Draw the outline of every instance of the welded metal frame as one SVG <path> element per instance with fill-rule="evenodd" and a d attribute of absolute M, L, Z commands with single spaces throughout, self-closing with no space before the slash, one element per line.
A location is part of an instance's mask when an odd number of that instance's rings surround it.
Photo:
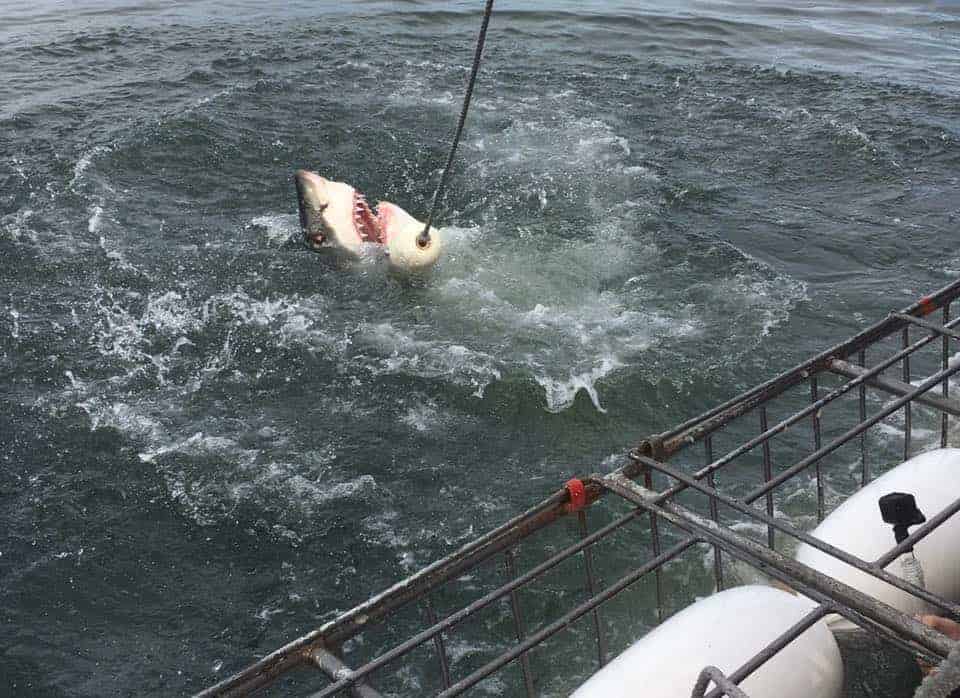
<path fill-rule="evenodd" d="M 729 556 L 745 562 L 817 602 L 816 609 L 728 677 L 714 667 L 705 668 L 692 692 L 695 698 L 745 695 L 737 684 L 825 615 L 838 613 L 870 633 L 934 664 L 946 657 L 952 644 L 944 637 L 905 614 L 777 552 L 775 542 L 785 536 L 810 545 L 929 603 L 946 615 L 960 616 L 960 607 L 883 570 L 885 566 L 960 510 L 960 498 L 941 512 L 927 512 L 930 520 L 878 559 L 867 562 L 828 545 L 774 516 L 773 497 L 778 487 L 811 470 L 816 481 L 818 522 L 824 518 L 823 460 L 846 444 L 860 444 L 860 486 L 871 480 L 867 433 L 872 427 L 901 410 L 904 416 L 903 456 L 912 455 L 914 406 L 940 412 L 940 446 L 947 445 L 949 418 L 960 416 L 960 403 L 950 397 L 949 380 L 960 368 L 949 363 L 951 342 L 960 340 L 960 317 L 950 321 L 950 303 L 960 296 L 959 280 L 809 360 L 668 431 L 646 439 L 629 453 L 625 463 L 612 473 L 584 478 L 586 497 L 582 507 L 566 488 L 467 545 L 205 691 L 197 696 L 245 695 L 269 684 L 293 668 L 313 666 L 329 679 L 329 684 L 314 694 L 315 698 L 337 695 L 375 696 L 375 672 L 420 647 L 432 644 L 443 688 L 437 696 L 459 695 L 517 660 L 524 696 L 537 695 L 528 652 L 586 615 L 596 639 L 598 669 L 610 659 L 600 608 L 604 603 L 651 573 L 655 580 L 658 621 L 664 618 L 662 567 L 698 543 L 713 548 L 713 576 L 717 590 L 724 587 L 722 558 Z M 509 604 L 515 631 L 504 652 L 466 676 L 453 678 L 445 640 L 458 624 L 500 600 Z M 525 623 L 519 592 L 559 564 L 580 555 L 589 598 L 532 631 Z M 421 604 L 429 626 L 352 670 L 339 657 L 342 644 L 412 602 Z M 652 556 L 613 584 L 603 587 L 594 571 L 593 546 L 641 518 L 648 522 Z M 433 596 L 445 584 L 501 554 L 508 581 L 440 619 L 435 612 Z M 580 538 L 518 575 L 513 554 L 517 544 L 567 515 L 576 515 Z M 738 498 L 717 489 L 716 475 L 759 447 L 761 458 L 758 486 Z M 800 424 L 809 424 L 813 436 L 808 453 L 787 468 L 776 468 L 770 447 L 773 439 Z M 848 395 L 857 398 L 856 424 L 824 444 L 823 410 Z M 585 509 L 609 492 L 629 503 L 631 509 L 590 534 Z M 714 435 L 753 413 L 760 431 L 715 459 Z M 808 383 L 809 403 L 771 426 L 768 408 L 776 399 Z M 720 522 L 721 506 L 766 528 L 766 545 L 740 534 Z M 940 339 L 939 370 L 912 385 L 913 356 Z M 692 474 L 667 461 L 702 441 L 705 464 Z M 707 516 L 673 500 L 683 491 L 699 492 L 710 503 Z M 661 521 L 687 534 L 665 548 L 660 530 Z M 867 409 L 868 389 L 893 398 L 870 415 Z M 888 339 L 900 339 L 898 349 L 876 356 Z M 654 476 L 667 479 L 669 486 L 658 492 L 654 487 Z M 901 381 L 883 374 L 899 367 Z M 940 310 L 940 324 L 925 319 Z M 827 390 L 825 380 L 841 382 Z M 911 329 L 923 336 L 911 339 Z"/>

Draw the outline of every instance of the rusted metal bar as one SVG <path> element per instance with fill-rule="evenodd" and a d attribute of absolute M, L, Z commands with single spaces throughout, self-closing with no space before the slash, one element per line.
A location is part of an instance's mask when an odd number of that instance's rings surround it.
<path fill-rule="evenodd" d="M 902 313 L 894 313 L 893 316 L 906 322 L 928 330 L 938 335 L 955 339 L 960 341 L 960 333 L 944 326 L 933 323 L 922 318 Z"/>
<path fill-rule="evenodd" d="M 727 678 L 725 674 L 717 668 L 712 666 L 707 666 L 701 671 L 692 693 L 692 698 L 704 698 L 705 694 L 711 683 L 712 683 L 723 692 L 719 695 L 724 695 L 730 698 L 750 698 L 745 692 Z"/>
<path fill-rule="evenodd" d="M 903 397 L 899 398 L 876 414 L 852 428 L 817 451 L 804 458 L 796 464 L 776 476 L 769 482 L 754 490 L 744 498 L 747 503 L 751 503 L 777 487 L 784 482 L 849 441 L 884 419 L 920 394 L 925 393 L 944 379 L 960 371 L 960 362 L 958 364 L 938 372 L 922 382 L 919 386 Z"/>
<path fill-rule="evenodd" d="M 721 550 L 719 546 L 713 545 L 714 569 L 714 573 L 716 590 L 719 591 L 723 589 L 723 582 Z M 705 460 L 708 465 L 713 461 L 712 436 L 708 434 L 704 439 Z M 719 514 L 717 501 L 716 497 L 709 497 L 709 504 L 711 520 L 719 524 Z M 712 472 L 707 477 L 708 484 L 712 489 L 716 489 L 715 476 Z"/>
<path fill-rule="evenodd" d="M 940 443 L 942 449 L 948 446 L 948 433 L 949 419 L 948 415 L 945 411 L 941 416 L 941 434 Z M 941 369 L 946 369 L 949 364 L 949 355 L 950 343 L 948 338 L 945 335 L 942 339 L 941 356 Z M 942 312 L 942 322 L 945 327 L 949 323 L 950 309 L 950 303 L 946 303 L 943 307 Z M 942 383 L 941 394 L 944 401 L 949 401 L 949 380 L 945 379 Z"/>
<path fill-rule="evenodd" d="M 568 547 L 495 590 L 474 601 L 431 626 L 423 630 L 370 662 L 355 669 L 352 676 L 325 689 L 316 695 L 319 697 L 332 695 L 371 672 L 407 653 L 430 639 L 438 633 L 445 632 L 470 616 L 509 594 L 512 590 L 523 586 L 577 553 L 645 513 L 639 509 L 633 510 L 578 542 Z M 590 480 L 593 485 L 598 486 L 598 481 Z"/>
<path fill-rule="evenodd" d="M 904 434 L 903 461 L 909 460 L 911 451 L 912 431 L 912 401 L 909 401 L 904 404 Z M 911 378 L 910 365 L 910 355 L 904 357 L 902 364 L 902 377 L 905 384 L 910 385 Z M 902 331 L 902 343 L 904 348 L 910 345 L 909 326 L 905 326 Z"/>
<path fill-rule="evenodd" d="M 648 511 L 654 511 L 662 518 L 702 539 L 721 543 L 727 551 L 768 572 L 776 572 L 779 578 L 808 595 L 810 590 L 836 604 L 835 611 L 845 616 L 848 611 L 853 611 L 874 622 L 892 629 L 899 635 L 942 658 L 950 652 L 953 641 L 900 611 L 844 583 L 822 574 L 799 562 L 791 559 L 727 528 L 717 526 L 707 519 L 692 511 L 662 499 L 663 495 L 644 488 L 619 472 L 615 472 L 602 479 L 608 489 Z"/>
<path fill-rule="evenodd" d="M 720 428 L 734 419 L 748 412 L 766 400 L 782 393 L 806 378 L 827 368 L 830 360 L 834 358 L 845 358 L 902 328 L 907 321 L 895 315 L 890 315 L 851 338 L 834 346 L 778 376 L 757 386 L 718 406 L 663 433 L 645 440 L 637 446 L 636 451 L 657 457 L 653 450 L 662 450 L 662 456 L 670 456 L 689 444 Z M 926 314 L 960 296 L 960 280 L 956 280 L 902 310 L 903 315 L 914 316 Z"/>
<path fill-rule="evenodd" d="M 577 620 L 638 581 L 646 575 L 662 566 L 702 540 L 695 536 L 690 536 L 671 547 L 659 556 L 650 560 L 593 597 L 531 635 L 522 643 L 514 647 L 463 679 L 446 691 L 438 695 L 438 698 L 447 698 L 461 694 L 542 642 L 571 625 Z"/>
<path fill-rule="evenodd" d="M 933 517 L 922 527 L 917 529 L 910 537 L 894 547 L 875 561 L 865 561 L 848 552 L 827 543 L 787 523 L 707 486 L 668 464 L 645 458 L 644 464 L 701 492 L 717 499 L 734 510 L 753 518 L 859 570 L 935 606 L 950 615 L 960 616 L 960 604 L 950 602 L 885 570 L 887 565 L 930 533 L 960 510 L 960 498 Z"/>
<path fill-rule="evenodd" d="M 520 606 L 518 590 L 515 588 L 510 591 L 510 604 L 515 625 L 515 629 L 518 643 L 523 643 L 526 633 Z M 533 679 L 528 655 L 524 654 L 520 658 L 521 670 L 526 694 L 528 698 L 533 698 L 534 692 Z M 507 549 L 504 553 L 508 576 L 511 580 L 516 576 L 513 549 Z"/>
<path fill-rule="evenodd" d="M 824 518 L 824 491 L 821 462 L 817 461 L 815 465 L 817 496 L 817 519 L 818 523 L 822 522 Z M 812 412 L 812 423 L 814 442 L 814 451 L 821 449 L 821 434 L 820 411 L 819 410 Z M 816 376 L 811 376 L 810 380 L 811 396 L 811 402 L 815 404 L 818 400 L 818 382 Z"/>
<path fill-rule="evenodd" d="M 488 559 L 525 537 L 549 524 L 565 513 L 565 504 L 570 499 L 566 490 L 560 490 L 548 498 L 482 536 L 355 607 L 330 622 L 275 651 L 236 674 L 197 694 L 197 698 L 233 695 L 236 689 L 242 694 L 271 683 L 281 674 L 305 661 L 305 654 L 315 646 L 340 644 L 374 622 Z M 594 501 L 601 491 L 597 484 L 587 484 L 588 501 Z"/>
<path fill-rule="evenodd" d="M 663 597 L 662 582 L 662 569 L 655 569 L 655 586 L 657 606 L 657 614 L 658 622 L 662 622 L 664 617 Z M 649 516 L 652 550 L 655 557 L 660 555 L 660 541 L 658 521 L 656 515 L 651 511 Z M 652 489 L 652 473 L 648 468 L 644 473 L 645 484 L 647 488 Z"/>
<path fill-rule="evenodd" d="M 705 541 L 721 546 L 730 554 L 813 600 L 826 608 L 830 608 L 850 621 L 907 652 L 932 664 L 938 664 L 942 656 L 910 638 L 904 638 L 898 633 L 900 629 L 892 629 L 863 613 L 857 608 L 837 603 L 836 599 L 814 586 L 810 585 L 806 579 L 797 576 L 764 562 L 763 558 L 750 554 L 749 550 L 725 544 L 719 538 L 701 530 Z M 668 501 L 668 493 L 647 492 L 650 502 L 647 506 L 640 500 L 634 499 L 628 494 L 618 493 L 645 508 L 649 508 Z M 764 552 L 769 550 L 756 543 L 732 533 L 734 539 L 748 540 L 751 546 Z M 814 576 L 818 576 L 828 585 L 837 581 L 813 570 L 809 570 Z M 692 513 L 688 512 L 709 528 L 720 529 L 711 523 Z M 604 478 L 606 483 L 612 478 L 626 478 L 621 471 Z M 685 526 L 678 521 L 673 521 L 679 528 L 691 531 L 698 527 Z M 644 489 L 628 480 L 629 485 L 639 493 Z M 783 559 L 774 551 L 769 551 L 777 559 Z M 945 603 L 939 597 L 935 597 L 939 605 Z M 671 508 L 683 509 L 677 505 L 670 504 Z M 919 632 L 927 632 L 924 626 Z M 899 578 L 893 581 L 899 583 Z"/>
<path fill-rule="evenodd" d="M 868 382 L 883 381 L 881 371 L 938 338 L 942 344 L 941 370 L 932 378 L 941 384 L 941 401 L 952 406 L 953 411 L 942 411 L 941 444 L 947 444 L 948 416 L 956 416 L 957 403 L 949 399 L 949 378 L 959 367 L 949 369 L 949 339 L 960 337 L 953 329 L 960 320 L 950 321 L 949 303 L 960 295 L 960 279 L 906 308 L 901 316 L 893 315 L 786 372 L 666 432 L 643 441 L 630 455 L 653 455 L 660 461 L 696 440 L 705 439 L 718 429 L 804 380 L 811 379 L 811 404 L 715 462 L 710 454 L 707 465 L 695 474 L 696 479 L 706 478 L 713 490 L 714 474 L 725 465 L 808 416 L 813 415 L 816 451 L 749 494 L 763 497 L 811 463 L 816 463 L 819 472 L 821 458 L 859 433 L 863 452 L 862 482 L 866 482 L 868 474 L 865 446 L 866 430 L 886 415 L 867 419 L 863 416 L 859 425 L 825 447 L 820 444 L 819 409 L 856 387 L 864 392 Z M 562 489 L 543 502 L 319 628 L 290 643 L 198 695 L 203 696 L 243 694 L 271 683 L 281 674 L 311 660 L 310 653 L 316 648 L 332 649 L 369 626 L 501 552 L 567 513 L 568 493 Z M 933 332 L 870 369 L 864 368 L 852 380 L 820 399 L 816 389 L 816 374 L 832 368 L 835 360 L 843 361 L 864 350 L 873 343 L 913 324 Z M 541 572 L 589 546 L 642 514 L 636 509 L 538 566 Z M 462 615 L 458 612 L 424 630 L 424 639 L 433 638 L 482 606 Z M 917 389 L 907 389 L 896 403 L 902 407 L 914 400 L 929 405 L 934 399 L 923 385 Z M 713 538 L 718 589 L 722 586 L 721 552 L 731 548 Z M 916 321 L 916 316 L 928 315 L 938 308 L 943 309 L 943 327 Z M 595 481 L 588 483 L 588 504 L 604 494 L 605 490 Z M 822 482 L 818 479 L 818 518 L 822 518 Z M 623 471 L 629 476 L 640 475 L 639 466 L 634 462 Z M 687 487 L 680 482 L 664 493 L 667 498 Z M 496 599 L 509 592 L 505 586 L 493 593 Z M 417 646 L 412 637 L 405 645 L 407 651 Z M 711 497 L 711 519 L 714 515 L 717 501 Z M 524 584 L 539 575 L 526 573 Z M 656 519 L 657 511 L 642 511 Z M 662 612 L 662 594 L 657 608 Z M 385 663 L 385 655 L 374 661 Z M 659 530 L 655 542 L 659 550 Z"/>
<path fill-rule="evenodd" d="M 933 336 L 928 336 L 916 342 L 907 350 L 902 350 L 864 371 L 861 375 L 838 387 L 817 401 L 798 411 L 761 434 L 749 440 L 695 473 L 696 479 L 701 479 L 725 466 L 742 455 L 749 452 L 765 441 L 784 431 L 807 416 L 814 413 L 866 381 L 881 373 L 885 369 L 901 360 L 907 353 L 916 351 L 933 341 Z M 639 455 L 647 455 L 659 460 L 665 460 L 671 454 L 662 448 L 657 451 L 662 455 L 658 458 L 654 453 L 646 453 L 635 448 L 627 455 L 634 460 Z M 862 456 L 864 478 L 867 474 L 865 451 Z M 685 488 L 678 485 L 672 494 L 676 494 Z M 952 324 L 960 323 L 960 318 L 957 318 Z M 865 448 L 865 442 L 861 439 L 861 447 Z M 630 471 L 629 475 L 634 476 Z"/>
<path fill-rule="evenodd" d="M 913 401 L 954 416 L 960 416 L 960 402 L 932 394 L 918 395 Z M 867 380 L 868 384 L 891 395 L 903 396 L 913 390 L 914 386 L 894 379 L 875 377 Z M 831 362 L 830 370 L 835 373 L 850 378 L 855 378 L 864 374 L 866 370 L 859 366 L 842 360 L 835 360 Z M 944 363 L 944 368 L 948 365 Z"/>
<path fill-rule="evenodd" d="M 363 603 L 319 629 L 325 641 L 335 643 L 344 641 L 371 623 L 412 600 L 418 599 L 425 593 L 513 545 L 518 541 L 549 524 L 565 513 L 564 506 L 570 497 L 565 490 L 560 490 L 534 507 L 437 562 L 432 564 L 379 595 Z"/>
<path fill-rule="evenodd" d="M 445 644 L 442 633 L 437 633 L 434 637 L 434 643 L 440 665 L 441 679 L 444 688 L 448 688 L 451 683 L 449 664 L 446 652 Z M 428 594 L 425 598 L 425 605 L 428 623 L 432 625 L 436 624 L 438 619 L 430 597 Z"/>
<path fill-rule="evenodd" d="M 764 482 L 769 482 L 772 477 L 772 469 L 770 447 L 770 440 L 764 440 L 762 447 L 762 451 L 763 461 L 762 470 Z M 763 434 L 768 430 L 766 405 L 760 407 L 760 430 Z M 775 539 L 774 528 L 768 525 L 767 529 L 768 545 L 771 549 L 775 548 Z M 766 496 L 766 505 L 768 516 L 773 517 L 773 493 L 769 492 Z"/>
<path fill-rule="evenodd" d="M 598 668 L 602 668 L 606 663 L 607 651 L 607 644 L 599 609 L 593 609 L 592 615 L 594 630 L 597 640 Z M 585 571 L 589 593 L 592 595 L 596 594 L 596 579 L 594 574 L 591 547 L 586 547 L 583 552 Z M 578 516 L 578 525 L 581 538 L 587 537 L 588 533 L 586 515 L 586 511 L 582 509 L 577 512 Z"/>
<path fill-rule="evenodd" d="M 829 601 L 819 600 L 820 606 L 811 613 L 824 614 L 836 612 L 844 616 L 862 629 L 872 633 L 878 637 L 930 664 L 937 664 L 941 661 L 939 657 L 914 643 L 903 639 L 884 625 L 878 624 L 848 608 L 833 606 Z M 776 653 L 769 654 L 769 650 L 773 649 L 772 644 L 756 655 L 742 667 L 730 675 L 731 680 L 735 679 L 740 682 L 759 667 L 756 662 L 762 655 L 769 655 L 768 659 Z M 794 626 L 775 641 L 778 645 L 785 639 L 788 643 L 799 636 L 798 627 Z M 816 599 L 820 596 L 816 593 L 806 589 L 803 594 Z M 717 698 L 723 694 L 715 689 L 706 698 Z"/>
<path fill-rule="evenodd" d="M 320 635 L 315 631 L 288 644 L 273 652 L 236 674 L 215 685 L 196 694 L 196 698 L 207 698 L 215 696 L 226 698 L 245 696 L 270 684 L 286 672 L 299 666 L 308 661 L 305 649 L 320 640 Z"/>
<path fill-rule="evenodd" d="M 860 435 L 859 441 L 861 465 L 861 487 L 864 487 L 869 481 L 869 463 L 867 453 L 867 435 L 865 429 Z M 859 389 L 859 397 L 858 401 L 859 411 L 859 418 L 861 423 L 865 421 L 867 417 L 866 404 L 866 383 L 861 383 Z M 858 354 L 859 365 L 864 368 L 866 376 L 866 349 L 862 348 Z M 903 358 L 906 359 L 906 353 L 902 352 Z M 877 376 L 883 375 L 878 373 Z"/>
<path fill-rule="evenodd" d="M 308 655 L 310 662 L 328 676 L 333 681 L 351 673 L 350 669 L 334 654 L 321 647 L 312 650 Z M 350 693 L 353 698 L 381 698 L 381 694 L 365 683 L 361 682 L 351 686 Z"/>

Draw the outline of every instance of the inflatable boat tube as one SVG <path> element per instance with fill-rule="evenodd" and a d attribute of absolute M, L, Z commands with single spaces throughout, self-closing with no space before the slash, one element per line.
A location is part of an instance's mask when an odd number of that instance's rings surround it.
<path fill-rule="evenodd" d="M 855 555 L 868 562 L 876 559 L 895 545 L 893 530 L 881 517 L 878 502 L 881 497 L 892 492 L 903 492 L 913 494 L 919 509 L 928 519 L 960 497 L 960 449 L 938 449 L 914 457 L 881 476 L 851 496 L 811 532 L 813 536 Z M 950 518 L 915 546 L 914 552 L 922 567 L 926 589 L 951 601 L 960 600 L 960 514 Z M 927 605 L 918 599 L 805 544 L 801 544 L 795 556 L 798 561 L 839 580 L 910 615 L 928 611 Z M 838 616 L 831 616 L 827 622 L 836 630 L 851 628 L 851 624 Z M 885 569 L 903 578 L 901 559 L 896 559 Z"/>
<path fill-rule="evenodd" d="M 690 606 L 666 621 L 629 647 L 572 694 L 573 698 L 689 698 L 704 666 L 713 665 L 729 675 L 788 629 L 815 606 L 810 600 L 772 587 L 749 585 L 719 592 Z M 843 666 L 837 643 L 823 620 L 810 628 L 741 683 L 741 687 L 753 698 L 838 698 L 843 684 Z"/>

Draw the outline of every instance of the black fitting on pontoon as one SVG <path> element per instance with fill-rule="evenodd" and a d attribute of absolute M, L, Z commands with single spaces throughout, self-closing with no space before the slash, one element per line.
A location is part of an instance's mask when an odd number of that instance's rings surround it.
<path fill-rule="evenodd" d="M 901 543 L 908 535 L 908 527 L 924 523 L 926 519 L 922 512 L 917 507 L 914 495 L 907 493 L 894 492 L 883 496 L 879 500 L 880 511 L 884 522 L 893 525 L 896 542 Z"/>

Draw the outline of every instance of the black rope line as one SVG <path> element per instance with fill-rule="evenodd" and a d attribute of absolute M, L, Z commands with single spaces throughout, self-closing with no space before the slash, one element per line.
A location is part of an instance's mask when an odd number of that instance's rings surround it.
<path fill-rule="evenodd" d="M 470 77 L 468 83 L 458 123 L 442 175 L 434 194 L 431 206 L 424 229 L 417 238 L 417 243 L 422 247 L 428 246 L 430 239 L 429 229 L 446 186 L 465 123 L 479 69 L 488 26 L 495 0 L 487 0 L 482 23 L 478 38 Z"/>

